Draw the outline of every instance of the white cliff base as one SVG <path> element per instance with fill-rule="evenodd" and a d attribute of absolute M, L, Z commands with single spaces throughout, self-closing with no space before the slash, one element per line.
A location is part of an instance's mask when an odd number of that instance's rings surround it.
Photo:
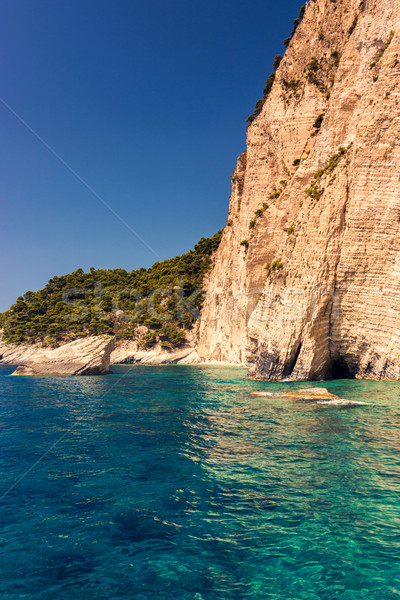
<path fill-rule="evenodd" d="M 58 376 L 97 375 L 109 373 L 110 357 L 114 344 L 114 339 L 109 336 L 94 336 L 65 344 L 55 349 L 43 348 L 36 346 L 17 346 L 0 343 L 1 364 L 19 365 L 13 375 Z"/>
<path fill-rule="evenodd" d="M 141 364 L 150 366 L 154 366 L 170 364 L 196 364 L 200 362 L 199 356 L 193 346 L 188 344 L 173 351 L 168 351 L 164 350 L 158 345 L 149 350 L 144 350 L 139 348 L 137 342 L 133 341 L 123 341 L 118 344 L 111 354 L 111 364 Z"/>

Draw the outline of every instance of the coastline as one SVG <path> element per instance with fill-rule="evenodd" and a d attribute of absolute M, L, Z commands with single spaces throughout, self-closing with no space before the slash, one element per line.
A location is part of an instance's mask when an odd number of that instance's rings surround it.
<path fill-rule="evenodd" d="M 110 365 L 138 364 L 139 365 L 153 366 L 170 365 L 174 364 L 181 365 L 195 365 L 199 364 L 212 365 L 246 367 L 246 365 L 223 361 L 209 360 L 205 360 L 200 357 L 194 345 L 190 344 L 186 344 L 182 347 L 172 351 L 166 351 L 158 345 L 151 349 L 147 350 L 140 349 L 135 341 L 130 341 L 124 340 L 116 343 L 110 357 Z M 44 347 L 39 344 L 25 345 L 15 345 L 5 343 L 0 334 L 0 365 L 16 366 L 27 365 L 40 362 L 47 363 L 49 352 L 54 351 L 48 347 Z M 60 345 L 57 349 L 59 354 L 62 355 L 62 349 L 69 345 L 67 343 Z"/>

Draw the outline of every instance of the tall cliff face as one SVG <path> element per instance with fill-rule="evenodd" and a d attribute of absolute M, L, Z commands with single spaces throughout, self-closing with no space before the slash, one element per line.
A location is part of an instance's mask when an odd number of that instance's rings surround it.
<path fill-rule="evenodd" d="M 247 151 L 239 157 L 232 179 L 232 193 L 227 224 L 208 283 L 200 330 L 199 354 L 205 359 L 248 364 L 255 377 L 305 379 L 348 374 L 358 377 L 399 379 L 400 375 L 400 66 L 400 0 L 308 0 L 304 17 L 276 73 L 275 82 L 261 112 L 248 129 Z"/>

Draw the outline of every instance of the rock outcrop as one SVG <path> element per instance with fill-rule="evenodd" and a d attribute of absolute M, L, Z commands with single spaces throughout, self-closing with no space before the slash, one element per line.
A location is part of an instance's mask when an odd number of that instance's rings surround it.
<path fill-rule="evenodd" d="M 141 350 L 136 342 L 122 341 L 118 345 L 113 351 L 111 355 L 111 364 L 141 364 L 151 366 L 157 366 L 169 364 L 197 364 L 200 360 L 198 355 L 194 348 L 189 343 L 184 347 L 171 351 L 165 351 L 159 346 L 149 350 Z"/>
<path fill-rule="evenodd" d="M 310 403 L 315 403 L 329 406 L 355 408 L 361 406 L 371 406 L 371 403 L 349 400 L 341 398 L 336 395 L 331 393 L 326 388 L 307 388 L 291 391 L 271 392 L 256 391 L 250 394 L 252 396 L 291 401 L 298 401 Z"/>
<path fill-rule="evenodd" d="M 322 379 L 332 375 L 379 379 L 400 379 L 400 37 L 400 2 L 396 0 L 308 0 L 304 16 L 276 73 L 275 81 L 261 112 L 248 129 L 247 151 L 240 156 L 232 178 L 232 192 L 227 225 L 208 281 L 200 331 L 199 354 L 203 360 L 219 360 L 249 365 L 252 376 L 274 380 L 289 378 L 295 380 Z"/>
<path fill-rule="evenodd" d="M 303 389 L 288 391 L 274 393 L 272 392 L 254 391 L 251 395 L 257 396 L 274 397 L 284 399 L 292 400 L 315 401 L 324 401 L 341 400 L 338 396 L 329 392 L 326 388 L 307 388 Z"/>
<path fill-rule="evenodd" d="M 19 365 L 13 375 L 33 375 L 40 376 L 47 375 L 51 376 L 96 375 L 109 373 L 110 355 L 114 345 L 114 339 L 109 336 L 93 336 L 88 338 L 67 343 L 55 349 L 41 348 L 34 346 L 16 346 L 1 344 L 0 353 L 2 355 L 1 364 Z"/>

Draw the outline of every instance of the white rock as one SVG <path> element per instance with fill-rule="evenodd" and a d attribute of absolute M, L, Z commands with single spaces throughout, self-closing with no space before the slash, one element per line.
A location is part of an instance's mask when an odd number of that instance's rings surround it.
<path fill-rule="evenodd" d="M 12 346 L 2 343 L 0 347 L 0 354 L 2 354 L 1 364 L 14 364 L 19 365 L 13 375 L 62 375 L 66 376 L 77 375 L 95 375 L 109 373 L 110 355 L 114 345 L 114 339 L 109 336 L 92 336 L 65 344 L 55 349 L 43 348 L 36 346 Z"/>

